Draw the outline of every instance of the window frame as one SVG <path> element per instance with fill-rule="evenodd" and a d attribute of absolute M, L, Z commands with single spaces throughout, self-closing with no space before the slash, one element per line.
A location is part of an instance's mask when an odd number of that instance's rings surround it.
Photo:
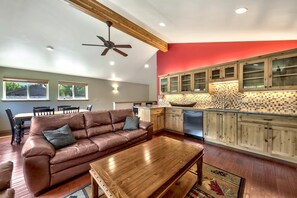
<path fill-rule="evenodd" d="M 49 101 L 49 80 L 37 79 L 16 78 L 4 77 L 3 77 L 2 81 L 3 89 L 2 94 L 3 92 L 2 101 Z M 7 98 L 6 85 L 7 82 L 24 83 L 26 84 L 26 98 L 19 98 L 21 99 L 13 98 Z M 29 89 L 30 87 L 29 85 L 33 83 L 40 84 L 46 84 L 46 97 L 42 98 L 30 98 L 30 93 Z"/>
<path fill-rule="evenodd" d="M 65 81 L 58 81 L 58 99 L 56 100 L 61 101 L 84 101 L 89 100 L 88 95 L 88 83 L 81 82 Z M 72 98 L 64 98 L 61 96 L 60 95 L 60 85 L 70 85 L 72 86 L 71 91 L 72 89 Z M 85 88 L 85 98 L 76 98 L 74 92 L 75 92 L 74 90 L 74 86 L 84 86 Z"/>

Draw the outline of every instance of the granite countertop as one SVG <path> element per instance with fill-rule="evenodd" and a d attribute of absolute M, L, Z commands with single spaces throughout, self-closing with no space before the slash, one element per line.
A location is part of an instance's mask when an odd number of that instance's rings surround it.
<path fill-rule="evenodd" d="M 134 106 L 137 108 L 152 108 L 150 109 L 157 108 L 175 108 L 187 110 L 203 111 L 207 111 L 224 112 L 239 113 L 258 114 L 262 115 L 279 116 L 284 116 L 297 117 L 297 113 L 293 113 L 287 112 L 284 113 L 280 112 L 262 111 L 253 111 L 245 109 L 231 109 L 213 108 L 204 108 L 188 107 L 170 106 L 154 105 L 152 106 Z"/>

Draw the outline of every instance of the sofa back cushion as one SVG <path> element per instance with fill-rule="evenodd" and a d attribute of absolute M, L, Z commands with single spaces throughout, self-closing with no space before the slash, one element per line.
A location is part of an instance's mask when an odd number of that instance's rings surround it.
<path fill-rule="evenodd" d="M 124 122 L 125 122 L 127 116 L 131 116 L 133 115 L 132 110 L 133 109 L 123 109 L 119 110 L 114 110 L 110 111 L 111 121 L 112 121 L 113 131 L 115 131 L 122 130 L 124 126 Z"/>
<path fill-rule="evenodd" d="M 78 113 L 74 114 L 70 114 L 56 115 L 47 116 L 33 117 L 32 120 L 30 130 L 30 135 L 32 135 L 43 136 L 42 132 L 48 130 L 54 130 L 59 128 L 67 124 L 68 124 L 70 128 L 72 131 L 72 133 L 76 139 L 86 138 L 87 136 L 86 129 L 85 131 L 84 114 L 82 113 Z"/>
<path fill-rule="evenodd" d="M 86 124 L 86 128 L 88 137 L 90 137 L 105 133 L 112 132 L 111 118 L 109 112 L 107 111 L 96 111 L 92 112 L 88 112 L 84 113 Z"/>

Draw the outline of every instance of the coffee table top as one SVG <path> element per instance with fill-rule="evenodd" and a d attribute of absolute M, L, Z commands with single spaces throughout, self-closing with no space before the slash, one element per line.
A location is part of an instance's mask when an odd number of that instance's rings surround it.
<path fill-rule="evenodd" d="M 154 139 L 101 159 L 90 164 L 93 172 L 95 172 L 102 179 L 113 195 L 117 197 L 142 197 L 157 196 L 166 189 L 167 189 L 180 177 L 203 155 L 203 147 L 201 146 L 183 142 L 167 137 L 159 137 Z"/>

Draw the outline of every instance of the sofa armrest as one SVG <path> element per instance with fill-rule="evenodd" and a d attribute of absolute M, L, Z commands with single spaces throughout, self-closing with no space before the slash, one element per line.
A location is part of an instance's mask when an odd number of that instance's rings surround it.
<path fill-rule="evenodd" d="M 147 130 L 148 127 L 153 125 L 153 123 L 145 121 L 140 120 L 139 123 L 139 128 L 146 130 Z"/>
<path fill-rule="evenodd" d="M 11 184 L 11 180 L 13 168 L 13 162 L 9 161 L 8 162 L 2 163 L 0 165 L 0 176 L 1 174 L 0 181 L 0 191 L 5 190 L 9 188 L 10 188 Z"/>
<path fill-rule="evenodd" d="M 147 131 L 147 140 L 151 140 L 152 139 L 153 131 L 153 123 L 145 121 L 141 121 L 141 119 L 139 123 L 139 128 L 143 129 Z"/>
<path fill-rule="evenodd" d="M 29 136 L 29 137 L 25 143 L 22 150 L 22 156 L 24 157 L 28 157 L 44 155 L 48 155 L 49 157 L 53 157 L 55 154 L 55 148 L 45 139 L 41 136 Z"/>

